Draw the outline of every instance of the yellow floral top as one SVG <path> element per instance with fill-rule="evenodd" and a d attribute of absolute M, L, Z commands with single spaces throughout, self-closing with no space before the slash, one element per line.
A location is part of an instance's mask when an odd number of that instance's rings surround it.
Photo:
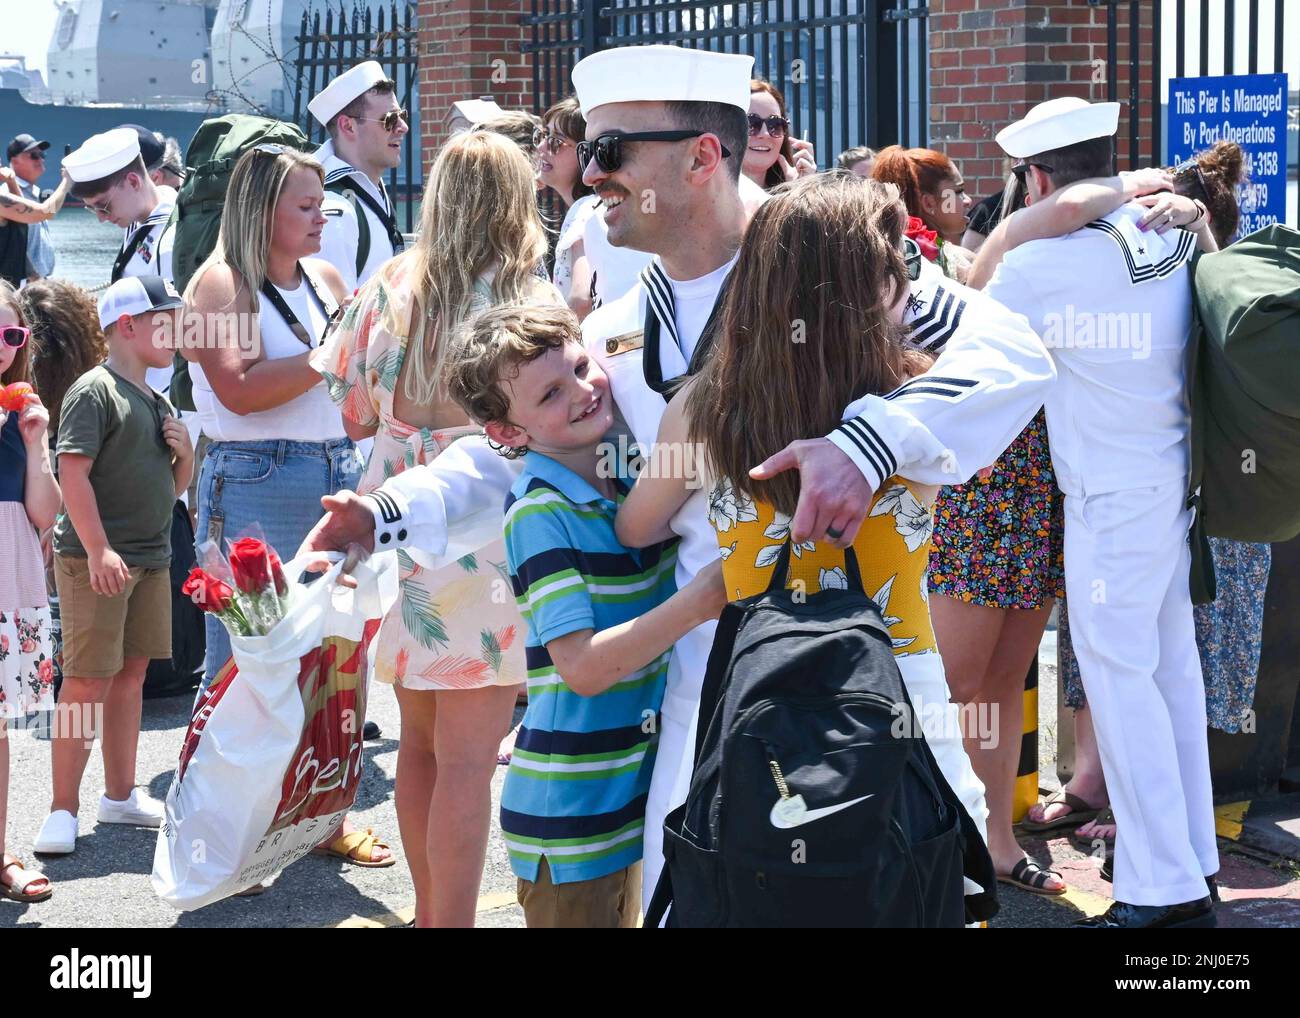
<path fill-rule="evenodd" d="M 890 631 L 895 656 L 937 653 L 938 647 L 929 617 L 927 582 L 932 526 L 930 511 L 924 500 L 925 489 L 893 476 L 883 483 L 853 545 L 866 592 L 877 604 Z M 730 482 L 716 484 L 709 498 L 709 518 L 715 530 L 723 560 L 724 579 L 732 599 L 748 598 L 766 590 L 782 546 L 788 540 L 791 517 L 734 491 Z M 801 581 L 809 595 L 828 588 L 848 588 L 844 551 L 809 541 L 792 547 L 789 586 Z"/>

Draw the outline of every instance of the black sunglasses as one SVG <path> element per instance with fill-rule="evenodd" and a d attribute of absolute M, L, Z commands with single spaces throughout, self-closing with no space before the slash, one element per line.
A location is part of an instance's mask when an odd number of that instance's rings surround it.
<path fill-rule="evenodd" d="M 19 326 L 5 326 L 0 328 L 0 339 L 7 346 L 13 349 L 20 349 L 26 344 L 30 336 L 30 329 Z"/>
<path fill-rule="evenodd" d="M 1035 167 L 1049 175 L 1055 173 L 1055 168 L 1049 165 L 1039 162 L 1031 161 L 1019 162 L 1011 168 L 1011 171 L 1022 184 L 1026 179 L 1029 169 Z"/>
<path fill-rule="evenodd" d="M 773 137 L 784 137 L 788 131 L 789 125 L 788 119 L 777 115 L 768 116 L 764 118 L 754 114 L 748 114 L 748 130 L 751 137 L 759 135 L 764 125 L 766 125 L 769 135 Z"/>
<path fill-rule="evenodd" d="M 657 131 L 602 134 L 593 141 L 585 141 L 577 143 L 576 150 L 580 171 L 584 174 L 593 157 L 601 172 L 612 173 L 621 167 L 623 160 L 622 144 L 626 141 L 656 141 L 671 142 L 699 137 L 710 132 L 695 130 Z M 732 153 L 724 146 L 720 146 L 722 157 L 727 158 Z"/>

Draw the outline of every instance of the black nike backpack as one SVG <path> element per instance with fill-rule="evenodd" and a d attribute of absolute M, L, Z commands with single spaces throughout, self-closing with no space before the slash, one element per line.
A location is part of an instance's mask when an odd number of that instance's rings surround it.
<path fill-rule="evenodd" d="M 791 550 L 787 541 L 766 592 L 728 605 L 721 616 L 703 684 L 692 781 L 684 804 L 666 817 L 664 832 L 665 866 L 644 923 L 653 928 L 666 912 L 669 927 L 953 927 L 989 918 L 997 912 L 995 871 L 978 829 L 948 784 L 912 717 L 912 709 L 880 610 L 865 592 L 852 550 L 845 555 L 849 587 L 802 596 L 784 588 Z M 965 896 L 963 876 L 970 876 L 984 891 Z"/>

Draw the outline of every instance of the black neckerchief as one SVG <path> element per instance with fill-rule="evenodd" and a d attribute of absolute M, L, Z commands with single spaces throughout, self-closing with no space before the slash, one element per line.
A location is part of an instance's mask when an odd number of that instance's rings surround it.
<path fill-rule="evenodd" d="M 669 402 L 677 390 L 686 379 L 698 373 L 712 352 L 720 322 L 720 312 L 735 269 L 722 282 L 708 319 L 689 362 L 686 375 L 665 380 L 662 376 L 662 366 L 660 356 L 660 338 L 661 324 L 653 306 L 647 303 L 647 312 L 643 330 L 643 375 L 648 386 Z"/>
<path fill-rule="evenodd" d="M 127 265 L 155 224 L 146 222 L 135 231 L 117 256 L 113 264 L 110 278 L 111 282 L 117 282 L 122 276 Z"/>
<path fill-rule="evenodd" d="M 328 189 L 346 197 L 349 193 L 353 195 L 371 210 L 384 226 L 394 254 L 404 251 L 404 241 L 396 222 L 395 211 L 386 210 L 363 186 L 345 177 L 331 183 Z"/>
<path fill-rule="evenodd" d="M 314 348 L 313 338 L 306 327 L 298 318 L 277 288 L 268 279 L 264 279 L 260 291 L 272 305 L 288 326 L 293 334 L 308 348 Z M 298 262 L 298 268 L 309 289 L 327 318 L 331 318 L 338 305 L 330 293 L 327 301 L 320 286 L 310 275 L 302 264 Z M 330 292 L 326 288 L 325 295 Z"/>

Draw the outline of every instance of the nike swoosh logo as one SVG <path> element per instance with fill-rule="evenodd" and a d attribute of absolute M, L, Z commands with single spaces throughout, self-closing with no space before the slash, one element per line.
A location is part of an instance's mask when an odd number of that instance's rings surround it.
<path fill-rule="evenodd" d="M 872 793 L 845 802 L 809 810 L 792 811 L 782 814 L 775 806 L 770 817 L 773 826 L 782 829 L 790 829 L 837 813 L 872 797 Z M 776 806 L 780 807 L 780 799 Z"/>

